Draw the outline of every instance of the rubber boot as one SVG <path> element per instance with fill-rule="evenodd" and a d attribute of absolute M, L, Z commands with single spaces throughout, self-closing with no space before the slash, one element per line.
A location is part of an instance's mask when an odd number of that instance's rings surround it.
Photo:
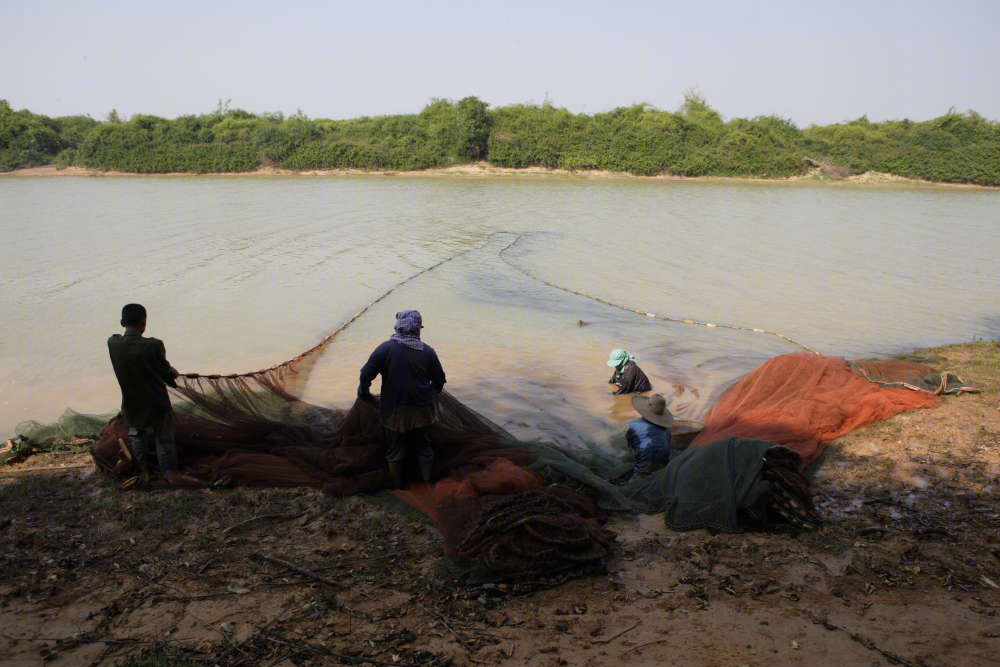
<path fill-rule="evenodd" d="M 150 473 L 143 440 L 142 436 L 137 429 L 130 428 L 128 433 L 127 440 L 128 449 L 131 454 L 136 474 L 136 480 L 134 485 L 139 488 L 145 488 L 149 485 L 150 479 Z"/>
<path fill-rule="evenodd" d="M 432 469 L 433 459 L 431 458 L 420 457 L 419 461 L 419 465 L 423 481 L 428 483 L 431 482 L 432 476 Z"/>
<path fill-rule="evenodd" d="M 178 469 L 178 455 L 175 441 L 171 438 L 159 437 L 155 437 L 155 452 L 161 475 L 165 475 L 167 471 L 174 471 Z"/>
<path fill-rule="evenodd" d="M 388 463 L 389 476 L 391 487 L 389 488 L 397 489 L 402 488 L 403 477 L 402 472 L 402 461 L 392 461 Z"/>

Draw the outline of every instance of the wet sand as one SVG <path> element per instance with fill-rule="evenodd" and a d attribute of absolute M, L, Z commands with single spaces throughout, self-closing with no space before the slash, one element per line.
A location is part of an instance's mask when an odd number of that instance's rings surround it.
<path fill-rule="evenodd" d="M 842 178 L 832 178 L 824 175 L 819 168 L 811 169 L 807 174 L 782 178 L 727 177 L 719 176 L 690 177 L 664 174 L 652 176 L 641 176 L 628 173 L 602 170 L 570 170 L 541 167 L 513 168 L 499 167 L 486 162 L 478 162 L 447 167 L 411 171 L 348 169 L 308 170 L 290 170 L 271 167 L 264 167 L 248 172 L 195 173 L 181 172 L 150 174 L 69 166 L 64 167 L 49 165 L 19 169 L 8 172 L 0 172 L 0 177 L 191 177 L 303 177 L 388 176 L 412 178 L 459 177 L 518 177 L 541 178 L 622 179 L 656 181 L 676 181 L 754 183 L 821 183 L 831 185 L 913 186 L 995 190 L 1000 190 L 1000 186 L 990 186 L 920 180 L 881 172 L 867 172 Z"/>

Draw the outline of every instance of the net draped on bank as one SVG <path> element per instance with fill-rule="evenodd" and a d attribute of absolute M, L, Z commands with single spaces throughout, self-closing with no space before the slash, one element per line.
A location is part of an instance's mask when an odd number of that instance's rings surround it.
<path fill-rule="evenodd" d="M 677 529 L 706 527 L 728 531 L 768 528 L 784 519 L 799 527 L 815 527 L 807 480 L 800 472 L 819 457 L 826 442 L 864 424 L 913 408 L 935 406 L 942 391 L 970 389 L 926 366 L 881 362 L 854 363 L 821 355 L 783 335 L 773 334 L 808 351 L 773 358 L 729 388 L 711 409 L 702 433 L 664 468 L 647 476 L 629 476 L 631 461 L 598 448 L 572 453 L 546 443 L 520 441 L 446 392 L 440 395 L 440 421 L 431 428 L 436 454 L 432 484 L 414 483 L 392 493 L 427 516 L 443 534 L 446 553 L 457 561 L 476 560 L 499 576 L 531 576 L 599 565 L 611 554 L 614 536 L 603 527 L 608 512 L 663 512 L 668 525 Z M 181 375 L 173 391 L 181 469 L 174 482 L 190 486 L 311 486 L 335 495 L 379 492 L 390 487 L 376 404 L 358 399 L 348 410 L 322 407 L 300 400 L 313 366 L 335 337 L 400 286 L 460 255 L 485 246 L 496 233 L 480 245 L 453 255 L 407 278 L 383 293 L 310 349 L 281 364 L 250 373 Z M 100 468 L 113 473 L 120 464 L 120 443 L 128 426 L 118 417 L 106 425 L 91 452 Z M 719 325 L 656 315 L 552 284 L 512 264 L 503 254 L 523 237 L 517 233 L 499 256 L 531 279 L 645 317 L 714 327 Z M 728 326 L 758 333 L 774 333 L 755 328 Z"/>
<path fill-rule="evenodd" d="M 789 526 L 799 529 L 815 528 L 820 520 L 812 509 L 808 480 L 801 471 L 821 455 L 824 443 L 856 427 L 910 409 L 937 405 L 936 392 L 882 384 L 898 370 L 869 363 L 884 379 L 874 383 L 844 360 L 802 352 L 773 358 L 726 390 L 710 413 L 703 432 L 665 467 L 647 476 L 630 476 L 631 460 L 596 447 L 588 451 L 566 451 L 545 442 L 522 442 L 445 391 L 440 396 L 440 420 L 430 428 L 436 452 L 432 484 L 414 482 L 391 493 L 428 517 L 442 533 L 446 552 L 455 562 L 477 562 L 498 577 L 534 577 L 601 565 L 613 551 L 614 536 L 603 526 L 609 512 L 663 512 L 667 526 L 680 530 L 706 527 L 731 532 Z M 386 491 L 392 482 L 386 467 L 377 404 L 359 399 L 347 410 L 316 406 L 300 400 L 289 388 L 298 382 L 296 363 L 262 373 L 238 376 L 182 376 L 175 391 L 177 438 L 182 468 L 174 483 L 183 486 L 311 486 L 338 496 Z M 118 418 L 109 423 L 92 452 L 103 470 L 114 470 L 128 425 Z M 933 368 L 919 369 L 923 377 L 933 378 Z M 416 461 L 404 466 L 416 471 Z"/>

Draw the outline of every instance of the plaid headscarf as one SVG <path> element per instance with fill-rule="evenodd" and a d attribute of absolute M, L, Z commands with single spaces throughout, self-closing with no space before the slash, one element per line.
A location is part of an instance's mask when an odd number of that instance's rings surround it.
<path fill-rule="evenodd" d="M 394 340 L 414 349 L 420 350 L 424 349 L 425 345 L 420 339 L 420 330 L 423 326 L 420 312 L 416 310 L 406 310 L 396 313 L 396 322 L 394 326 L 395 333 L 390 340 Z"/>

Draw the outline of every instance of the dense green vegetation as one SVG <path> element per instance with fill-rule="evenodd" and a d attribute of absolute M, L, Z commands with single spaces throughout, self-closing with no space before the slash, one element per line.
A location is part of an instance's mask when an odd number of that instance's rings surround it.
<path fill-rule="evenodd" d="M 79 144 L 88 133 L 99 124 L 96 120 L 85 117 L 75 116 L 52 119 L 23 110 L 14 112 L 5 100 L 0 100 L 0 172 L 17 168 L 51 163 L 66 150 Z"/>
<path fill-rule="evenodd" d="M 0 170 L 51 163 L 144 173 L 187 172 L 242 172 L 268 165 L 297 170 L 342 168 L 416 170 L 486 160 L 497 166 L 518 168 L 536 166 L 575 170 L 598 169 L 649 175 L 780 177 L 804 173 L 812 162 L 839 167 L 843 173 L 877 171 L 936 181 L 1000 185 L 1000 125 L 973 112 L 953 113 L 921 123 L 907 120 L 873 123 L 865 119 L 802 130 L 783 118 L 771 116 L 726 121 L 697 96 L 689 95 L 680 109 L 671 113 L 640 104 L 594 115 L 576 114 L 550 105 L 515 105 L 493 109 L 472 96 L 456 102 L 436 99 L 418 114 L 338 120 L 309 119 L 301 114 L 289 117 L 220 108 L 209 114 L 168 119 L 139 114 L 124 122 L 113 112 L 102 122 L 84 117 L 49 118 L 0 103 Z"/>
<path fill-rule="evenodd" d="M 688 176 L 718 175 L 775 177 L 797 174 L 805 170 L 798 147 L 802 135 L 791 123 L 773 117 L 723 122 L 720 115 L 698 99 L 689 97 L 678 113 L 664 112 L 640 105 L 591 116 L 574 114 L 551 106 L 510 106 L 494 111 L 494 126 L 489 143 L 489 161 L 499 166 L 522 167 L 537 165 L 568 169 L 601 169 L 647 175 L 666 173 Z"/>
<path fill-rule="evenodd" d="M 952 113 L 926 122 L 898 121 L 872 123 L 863 117 L 850 123 L 811 128 L 803 133 L 803 148 L 807 153 L 827 156 L 831 161 L 849 167 L 853 172 L 876 171 L 935 181 L 1000 185 L 1000 123 L 988 121 L 974 112 L 963 114 Z"/>

